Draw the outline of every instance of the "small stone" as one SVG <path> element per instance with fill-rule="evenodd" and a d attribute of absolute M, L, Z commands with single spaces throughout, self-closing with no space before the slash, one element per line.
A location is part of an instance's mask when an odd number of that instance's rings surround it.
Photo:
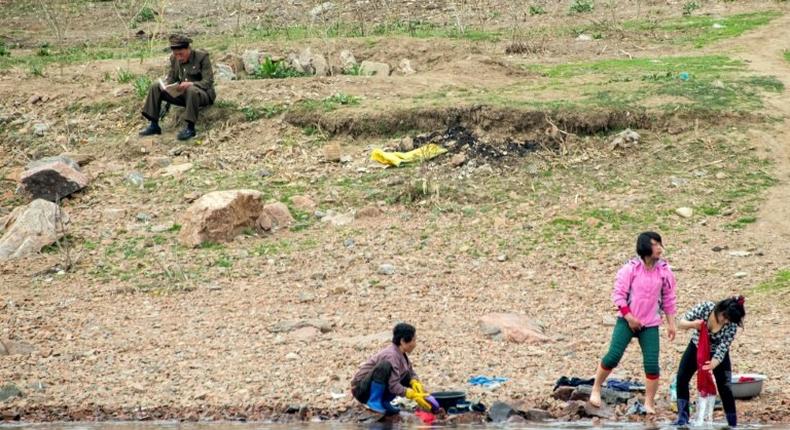
<path fill-rule="evenodd" d="M 693 215 L 693 209 L 686 207 L 680 207 L 675 210 L 675 213 L 680 216 L 684 218 L 691 218 Z"/>
<path fill-rule="evenodd" d="M 593 37 L 589 35 L 585 34 L 581 34 L 576 37 L 576 40 L 581 41 L 592 41 L 593 39 Z"/>
<path fill-rule="evenodd" d="M 358 210 L 355 214 L 355 218 L 357 219 L 370 218 L 374 218 L 382 215 L 383 211 L 376 206 L 369 205 Z"/>
<path fill-rule="evenodd" d="M 350 155 L 344 155 L 340 157 L 340 162 L 343 163 L 350 163 L 354 160 L 353 159 Z"/>
<path fill-rule="evenodd" d="M 451 166 L 455 167 L 459 167 L 466 163 L 467 159 L 466 155 L 463 153 L 454 154 L 450 161 Z"/>
<path fill-rule="evenodd" d="M 350 249 L 354 247 L 355 246 L 355 242 L 354 240 L 349 238 L 349 239 L 344 240 L 344 245 L 345 247 Z"/>
<path fill-rule="evenodd" d="M 504 262 L 508 260 L 508 256 L 504 254 L 501 254 L 497 256 L 497 261 L 502 262 Z"/>
<path fill-rule="evenodd" d="M 378 273 L 384 275 L 394 275 L 396 270 L 394 265 L 388 263 L 384 263 L 380 265 L 378 269 Z"/>
<path fill-rule="evenodd" d="M 151 219 L 151 215 L 143 212 L 139 212 L 135 217 L 138 222 L 142 222 L 146 223 L 150 221 Z"/>
<path fill-rule="evenodd" d="M 44 136 L 49 129 L 49 126 L 45 123 L 37 123 L 33 125 L 33 134 L 40 137 Z"/>
<path fill-rule="evenodd" d="M 260 177 L 268 177 L 272 175 L 271 171 L 265 168 L 262 168 L 257 171 L 257 175 Z"/>
<path fill-rule="evenodd" d="M 717 245 L 718 246 L 714 246 L 712 249 L 713 252 L 720 252 L 725 249 L 727 249 L 722 247 Z"/>
<path fill-rule="evenodd" d="M 398 69 L 399 73 L 403 74 L 404 75 L 412 75 L 416 73 L 416 72 L 411 65 L 411 63 L 409 59 L 403 59 L 399 62 Z"/>
<path fill-rule="evenodd" d="M 746 278 L 744 277 L 748 276 L 748 272 L 744 272 L 743 271 L 739 272 L 736 272 L 734 275 L 735 278 L 737 279 Z"/>
<path fill-rule="evenodd" d="M 751 255 L 751 252 L 741 250 L 737 250 L 735 251 L 730 251 L 729 254 L 730 256 L 735 257 L 747 257 Z"/>
<path fill-rule="evenodd" d="M 605 326 L 615 326 L 616 322 L 616 318 L 610 315 L 605 315 L 602 320 L 602 324 Z"/>
<path fill-rule="evenodd" d="M 687 185 L 688 181 L 686 179 L 682 178 L 675 177 L 671 177 L 670 180 L 670 185 L 674 187 L 679 188 L 684 186 Z"/>
<path fill-rule="evenodd" d="M 290 361 L 294 361 L 299 359 L 299 355 L 293 352 L 287 353 L 285 358 Z"/>
<path fill-rule="evenodd" d="M 312 302 L 315 300 L 315 296 L 316 295 L 311 292 L 301 292 L 299 295 L 298 301 L 301 303 L 305 303 Z"/>
<path fill-rule="evenodd" d="M 135 171 L 128 174 L 124 179 L 127 184 L 135 188 L 143 189 L 145 180 L 143 174 L 139 172 Z"/>
<path fill-rule="evenodd" d="M 193 163 L 181 163 L 183 164 L 171 165 L 162 169 L 158 172 L 163 176 L 168 176 L 179 177 L 193 168 Z"/>
<path fill-rule="evenodd" d="M 728 177 L 726 173 L 722 172 L 718 172 L 715 174 L 715 178 L 720 180 L 725 179 Z"/>
<path fill-rule="evenodd" d="M 398 145 L 398 149 L 403 152 L 407 152 L 413 150 L 414 148 L 414 143 L 412 138 L 408 136 L 404 137 L 400 140 Z"/>
<path fill-rule="evenodd" d="M 339 144 L 333 142 L 326 144 L 323 148 L 324 159 L 329 162 L 340 162 L 342 154 L 341 153 L 341 148 Z"/>

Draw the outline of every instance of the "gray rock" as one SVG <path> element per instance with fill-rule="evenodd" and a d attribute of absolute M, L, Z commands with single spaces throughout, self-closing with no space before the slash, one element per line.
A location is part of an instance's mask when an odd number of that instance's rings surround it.
<path fill-rule="evenodd" d="M 137 213 L 135 217 L 138 222 L 148 223 L 151 219 L 151 215 L 147 213 L 141 212 Z"/>
<path fill-rule="evenodd" d="M 135 171 L 128 174 L 123 180 L 129 185 L 136 188 L 143 189 L 144 185 L 145 179 L 142 173 Z"/>
<path fill-rule="evenodd" d="M 398 68 L 398 72 L 404 75 L 412 75 L 416 73 L 416 71 L 412 68 L 411 63 L 409 59 L 402 59 L 399 63 Z"/>
<path fill-rule="evenodd" d="M 330 2 L 324 2 L 312 8 L 309 12 L 309 15 L 313 21 L 318 18 L 327 12 L 331 11 L 335 7 L 334 3 Z"/>
<path fill-rule="evenodd" d="M 499 254 L 497 258 L 497 261 L 502 262 L 504 262 L 508 260 L 508 256 L 504 254 Z"/>
<path fill-rule="evenodd" d="M 372 76 L 385 77 L 390 75 L 390 67 L 388 64 L 384 63 L 368 61 L 363 61 L 360 66 L 363 75 Z"/>
<path fill-rule="evenodd" d="M 262 168 L 257 171 L 257 175 L 260 177 L 268 177 L 272 175 L 271 171 L 265 168 Z"/>
<path fill-rule="evenodd" d="M 214 75 L 218 81 L 231 81 L 237 79 L 236 75 L 233 70 L 229 65 L 219 63 L 215 65 Z"/>
<path fill-rule="evenodd" d="M 607 404 L 623 404 L 627 403 L 629 399 L 633 398 L 634 394 L 630 392 L 626 392 L 618 391 L 603 387 L 601 395 L 603 402 Z M 589 385 L 580 385 L 575 390 L 570 400 L 588 400 L 593 387 Z"/>
<path fill-rule="evenodd" d="M 323 334 L 332 330 L 332 323 L 322 319 L 305 319 L 303 320 L 288 320 L 279 322 L 269 328 L 269 331 L 273 333 L 281 333 L 290 332 L 305 327 L 314 327 L 319 329 Z"/>
<path fill-rule="evenodd" d="M 0 260 L 23 257 L 39 252 L 41 248 L 53 243 L 64 234 L 63 227 L 69 223 L 69 217 L 54 203 L 38 198 L 26 206 L 16 208 L 6 217 L 0 221 L 0 231 L 5 232 L 0 239 Z"/>
<path fill-rule="evenodd" d="M 493 403 L 488 412 L 489 419 L 495 423 L 500 423 L 508 420 L 511 416 L 518 415 L 517 411 L 509 405 L 501 401 L 497 401 Z"/>
<path fill-rule="evenodd" d="M 1 387 L 0 388 L 0 402 L 5 401 L 13 397 L 21 397 L 22 393 L 16 385 L 12 383 L 8 383 Z"/>
<path fill-rule="evenodd" d="M 261 53 L 257 50 L 245 50 L 242 55 L 242 59 L 244 66 L 244 71 L 250 75 L 254 74 L 257 70 L 260 64 L 261 60 Z"/>
<path fill-rule="evenodd" d="M 29 162 L 26 166 L 25 170 L 30 170 L 45 166 L 55 162 L 60 162 L 67 165 L 73 169 L 77 170 L 81 169 L 78 163 L 72 159 L 62 155 L 56 156 L 46 157 L 36 160 Z"/>
<path fill-rule="evenodd" d="M 748 276 L 748 272 L 746 272 L 740 271 L 742 272 L 737 272 L 733 275 L 736 279 L 740 279 L 744 278 Z"/>
<path fill-rule="evenodd" d="M 683 218 L 691 218 L 693 215 L 693 209 L 688 207 L 680 207 L 675 210 L 675 213 Z"/>
<path fill-rule="evenodd" d="M 380 265 L 378 269 L 378 273 L 384 275 L 394 275 L 396 270 L 394 265 L 388 263 L 384 263 Z"/>
<path fill-rule="evenodd" d="M 31 167 L 25 170 L 20 177 L 20 181 L 24 190 L 36 199 L 40 198 L 54 202 L 59 199 L 66 197 L 88 185 L 90 179 L 81 172 L 77 163 L 64 157 L 52 157 L 29 164 Z"/>
<path fill-rule="evenodd" d="M 614 150 L 618 148 L 627 148 L 638 145 L 640 139 L 640 135 L 634 131 L 629 128 L 617 134 L 610 144 L 610 149 Z"/>
<path fill-rule="evenodd" d="M 288 63 L 295 69 L 304 73 L 319 76 L 329 76 L 329 66 L 325 58 L 321 55 L 312 53 L 311 48 L 308 47 L 301 52 L 298 56 L 293 55 L 289 56 Z"/>
<path fill-rule="evenodd" d="M 683 178 L 674 177 L 674 176 L 670 178 L 670 185 L 674 187 L 679 188 L 684 186 L 688 184 L 688 180 L 687 180 Z"/>
<path fill-rule="evenodd" d="M 339 55 L 339 61 L 342 72 L 348 73 L 351 70 L 357 65 L 357 61 L 353 54 L 350 50 L 342 50 Z"/>
<path fill-rule="evenodd" d="M 351 238 L 344 240 L 344 245 L 345 247 L 350 249 L 354 247 L 355 246 L 355 242 L 354 239 L 349 239 Z"/>
<path fill-rule="evenodd" d="M 168 231 L 172 229 L 174 225 L 174 223 L 170 222 L 169 223 L 159 224 L 152 227 L 151 228 L 151 232 L 156 233 L 160 233 Z"/>
<path fill-rule="evenodd" d="M 45 123 L 35 123 L 33 126 L 33 134 L 40 137 L 44 136 L 49 129 L 49 125 Z"/>
<path fill-rule="evenodd" d="M 550 412 L 542 409 L 530 408 L 526 412 L 527 419 L 531 421 L 545 421 L 553 418 Z"/>

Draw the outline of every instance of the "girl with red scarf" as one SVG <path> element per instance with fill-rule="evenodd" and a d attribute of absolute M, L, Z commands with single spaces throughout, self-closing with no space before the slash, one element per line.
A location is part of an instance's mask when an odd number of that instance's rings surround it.
<path fill-rule="evenodd" d="M 681 359 L 677 375 L 677 400 L 678 416 L 675 425 L 687 425 L 689 421 L 689 383 L 693 375 L 698 369 L 698 349 L 701 328 L 706 330 L 709 341 L 710 351 L 707 360 L 701 367 L 704 372 L 712 371 L 729 426 L 733 427 L 737 426 L 737 418 L 734 398 L 730 387 L 731 371 L 731 363 L 729 355 L 729 348 L 735 337 L 738 326 L 742 327 L 745 315 L 744 296 L 738 296 L 725 299 L 716 303 L 710 301 L 699 303 L 686 313 L 683 319 L 678 324 L 679 328 L 689 330 L 693 329 L 692 338 Z"/>

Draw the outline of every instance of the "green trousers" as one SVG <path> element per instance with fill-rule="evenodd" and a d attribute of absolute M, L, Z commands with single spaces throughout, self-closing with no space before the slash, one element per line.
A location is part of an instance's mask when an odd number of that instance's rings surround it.
<path fill-rule="evenodd" d="M 660 374 L 659 362 L 658 360 L 660 348 L 659 333 L 658 327 L 651 327 L 643 328 L 636 332 L 633 332 L 624 318 L 619 317 L 616 322 L 613 332 L 609 350 L 602 360 L 601 364 L 604 369 L 610 370 L 615 368 L 619 363 L 626 349 L 633 337 L 637 337 L 642 351 L 644 371 L 649 379 L 656 379 Z"/>

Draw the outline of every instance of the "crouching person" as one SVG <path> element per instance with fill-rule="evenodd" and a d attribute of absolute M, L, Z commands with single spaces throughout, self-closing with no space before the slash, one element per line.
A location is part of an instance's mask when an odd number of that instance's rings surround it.
<path fill-rule="evenodd" d="M 363 363 L 351 381 L 351 390 L 354 397 L 365 406 L 375 412 L 387 415 L 399 414 L 400 410 L 389 403 L 397 396 L 403 396 L 416 402 L 420 408 L 430 411 L 432 406 L 426 399 L 429 395 L 418 380 L 407 355 L 413 351 L 417 344 L 415 327 L 406 323 L 400 323 L 394 326 L 392 344 L 372 356 Z"/>

